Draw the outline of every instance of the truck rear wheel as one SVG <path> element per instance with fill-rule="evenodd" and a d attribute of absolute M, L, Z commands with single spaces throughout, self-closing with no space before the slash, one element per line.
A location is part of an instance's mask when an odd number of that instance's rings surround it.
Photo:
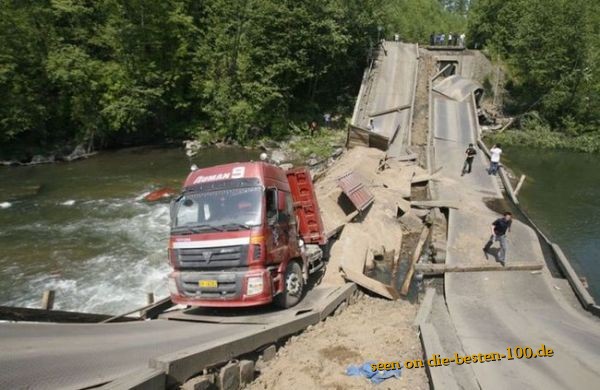
<path fill-rule="evenodd" d="M 304 281 L 301 267 L 297 262 L 292 261 L 287 264 L 284 280 L 285 285 L 284 287 L 284 291 L 275 297 L 274 300 L 276 305 L 283 308 L 289 308 L 294 306 L 301 300 L 304 290 Z"/>

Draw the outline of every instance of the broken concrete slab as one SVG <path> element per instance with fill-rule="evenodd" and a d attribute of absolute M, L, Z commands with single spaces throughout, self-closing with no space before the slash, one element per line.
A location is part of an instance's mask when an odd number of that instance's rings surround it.
<path fill-rule="evenodd" d="M 203 375 L 196 377 L 192 378 L 184 383 L 181 387 L 181 390 L 208 390 L 214 387 L 214 375 L 211 374 L 207 375 Z"/>
<path fill-rule="evenodd" d="M 407 213 L 411 211 L 411 202 L 401 198 L 400 198 L 396 200 L 396 204 L 399 211 L 400 209 L 401 213 L 397 216 L 401 216 L 405 213 Z"/>
<path fill-rule="evenodd" d="M 398 219 L 401 224 L 409 231 L 415 231 L 417 232 L 421 229 L 423 225 L 423 221 L 416 215 L 409 211 L 409 212 L 404 214 Z"/>
<path fill-rule="evenodd" d="M 250 360 L 242 360 L 239 362 L 240 374 L 240 380 L 242 385 L 250 383 L 254 380 L 254 370 L 255 366 L 254 361 Z"/>
<path fill-rule="evenodd" d="M 241 384 L 240 377 L 240 373 L 239 362 L 233 361 L 221 368 L 218 377 L 218 386 L 220 390 L 239 390 Z"/>
<path fill-rule="evenodd" d="M 266 362 L 267 362 L 275 358 L 277 350 L 276 349 L 275 345 L 271 345 L 269 346 L 263 350 L 262 355 L 262 360 Z"/>

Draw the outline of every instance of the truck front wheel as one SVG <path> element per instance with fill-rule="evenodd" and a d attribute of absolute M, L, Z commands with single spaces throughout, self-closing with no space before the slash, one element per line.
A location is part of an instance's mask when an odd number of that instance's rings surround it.
<path fill-rule="evenodd" d="M 294 306 L 301 300 L 304 290 L 304 281 L 300 265 L 294 261 L 290 261 L 286 268 L 284 279 L 285 284 L 283 292 L 277 295 L 274 299 L 276 305 L 283 308 L 289 308 Z"/>

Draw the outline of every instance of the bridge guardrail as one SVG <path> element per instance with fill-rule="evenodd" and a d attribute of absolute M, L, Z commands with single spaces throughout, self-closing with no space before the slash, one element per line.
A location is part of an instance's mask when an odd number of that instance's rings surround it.
<path fill-rule="evenodd" d="M 570 285 L 584 309 L 596 316 L 600 317 L 600 307 L 583 284 L 570 262 L 558 244 L 551 241 L 542 231 L 521 206 L 516 196 L 504 169 L 501 167 L 499 172 L 506 190 L 515 207 L 519 210 L 526 219 L 529 224 L 551 249 L 554 259 L 562 273 L 568 281 Z M 489 159 L 491 155 L 487 147 L 481 138 L 481 133 L 478 121 L 475 114 L 476 135 L 477 143 Z M 476 107 L 474 93 L 472 95 L 474 111 Z"/>

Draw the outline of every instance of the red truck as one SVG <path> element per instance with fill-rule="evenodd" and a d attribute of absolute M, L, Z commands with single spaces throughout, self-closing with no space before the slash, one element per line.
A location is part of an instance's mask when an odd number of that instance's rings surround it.
<path fill-rule="evenodd" d="M 327 241 L 323 231 L 323 225 L 309 170 L 302 168 L 285 170 L 265 162 L 249 162 L 228 164 L 193 170 L 185 180 L 182 192 L 171 204 L 171 234 L 169 244 L 169 260 L 173 268 L 168 282 L 172 301 L 182 305 L 208 307 L 241 307 L 262 305 L 274 302 L 281 307 L 290 307 L 301 301 L 309 275 L 324 266 L 323 251 Z"/>

